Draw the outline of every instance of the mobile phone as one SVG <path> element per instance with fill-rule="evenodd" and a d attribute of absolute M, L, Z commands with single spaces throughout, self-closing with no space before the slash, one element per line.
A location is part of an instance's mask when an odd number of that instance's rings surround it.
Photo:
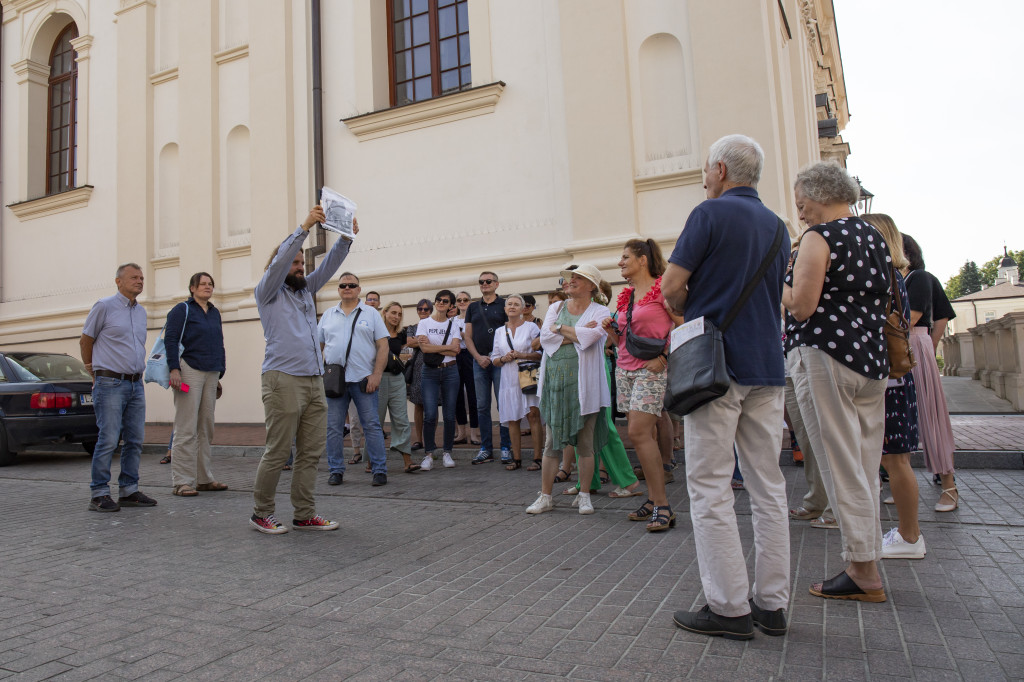
<path fill-rule="evenodd" d="M 189 385 L 183 382 L 180 385 L 180 390 L 185 393 L 188 393 L 190 389 Z"/>

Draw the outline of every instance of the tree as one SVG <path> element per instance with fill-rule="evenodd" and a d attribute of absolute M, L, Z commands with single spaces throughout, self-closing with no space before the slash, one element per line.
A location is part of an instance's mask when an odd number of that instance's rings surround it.
<path fill-rule="evenodd" d="M 1005 257 L 1002 253 L 985 262 L 979 270 L 982 278 L 982 282 L 990 286 L 993 285 L 998 274 L 998 269 L 1000 261 Z M 1008 253 L 1020 268 L 1024 268 L 1024 250 L 1014 251 L 1008 249 Z"/>
<path fill-rule="evenodd" d="M 955 300 L 961 296 L 961 290 L 960 275 L 958 274 L 951 277 L 946 283 L 944 288 L 947 298 L 951 300 Z"/>
<path fill-rule="evenodd" d="M 977 265 L 974 261 L 967 261 L 961 268 L 959 274 L 960 296 L 966 295 L 980 291 L 984 282 Z"/>

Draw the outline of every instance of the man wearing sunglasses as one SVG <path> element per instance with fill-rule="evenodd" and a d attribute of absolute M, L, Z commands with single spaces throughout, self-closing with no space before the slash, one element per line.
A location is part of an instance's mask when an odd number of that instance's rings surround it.
<path fill-rule="evenodd" d="M 481 435 L 481 448 L 471 464 L 478 464 L 494 461 L 492 437 L 491 401 L 492 390 L 496 404 L 500 387 L 500 368 L 492 366 L 489 356 L 493 348 L 495 330 L 501 328 L 507 321 L 504 298 L 497 296 L 498 276 L 491 271 L 484 271 L 479 278 L 481 299 L 470 304 L 467 311 L 464 337 L 467 349 L 475 360 L 474 375 L 479 427 Z M 513 459 L 507 426 L 501 425 L 499 429 L 502 462 L 507 463 Z"/>
<path fill-rule="evenodd" d="M 380 315 L 375 309 L 359 301 L 361 290 L 358 277 L 350 272 L 341 274 L 339 286 L 340 300 L 338 305 L 325 311 L 318 326 L 318 337 L 325 364 L 342 365 L 346 392 L 340 397 L 327 397 L 328 414 L 327 423 L 327 456 L 329 468 L 328 485 L 342 485 L 345 469 L 344 446 L 344 427 L 349 405 L 354 403 L 365 438 L 366 450 L 373 474 L 372 486 L 381 486 L 387 483 L 386 458 L 383 433 L 378 414 L 378 390 L 388 358 L 388 339 L 390 335 Z"/>

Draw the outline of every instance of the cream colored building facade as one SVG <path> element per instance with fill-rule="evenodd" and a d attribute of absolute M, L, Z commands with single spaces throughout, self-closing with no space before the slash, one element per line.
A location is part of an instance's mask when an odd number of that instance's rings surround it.
<path fill-rule="evenodd" d="M 406 324 L 416 317 L 411 305 L 441 288 L 476 290 L 476 279 L 483 268 L 499 272 L 502 292 L 549 290 L 566 261 L 593 262 L 614 282 L 622 244 L 632 236 L 653 237 L 669 252 L 690 210 L 704 198 L 701 169 L 710 142 L 737 131 L 758 139 L 767 155 L 759 192 L 766 205 L 797 224 L 791 188 L 798 167 L 822 157 L 844 160 L 848 149 L 839 137 L 819 138 L 818 119 L 834 118 L 840 131 L 849 117 L 831 0 L 468 0 L 472 88 L 399 107 L 391 106 L 389 13 L 384 0 L 325 0 L 321 3 L 324 183 L 358 201 L 361 232 L 343 268 L 359 274 L 364 287 L 407 305 Z M 222 311 L 229 366 L 216 416 L 220 422 L 262 422 L 258 374 L 265 346 L 252 293 L 270 253 L 314 204 L 312 3 L 300 0 L 3 0 L 0 263 L 0 348 L 41 348 L 78 354 L 78 336 L 92 302 L 114 291 L 113 270 L 124 261 L 143 265 L 152 342 L 170 306 L 186 297 L 189 275 L 208 270 L 217 280 L 215 303 Z M 73 22 L 77 29 L 76 179 L 72 190 L 46 196 L 48 62 L 55 40 Z M 148 421 L 171 421 L 174 411 L 166 391 L 149 386 Z M 320 296 L 321 311 L 337 300 L 333 283 Z"/>

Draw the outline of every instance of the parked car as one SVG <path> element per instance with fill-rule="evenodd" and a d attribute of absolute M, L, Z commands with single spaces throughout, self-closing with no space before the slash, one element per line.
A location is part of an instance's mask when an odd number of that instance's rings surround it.
<path fill-rule="evenodd" d="M 78 359 L 62 353 L 22 351 L 0 351 L 0 466 L 7 466 L 13 462 L 18 451 L 26 447 L 58 442 L 81 443 L 87 452 L 92 453 L 98 436 L 92 400 L 92 378 Z"/>

